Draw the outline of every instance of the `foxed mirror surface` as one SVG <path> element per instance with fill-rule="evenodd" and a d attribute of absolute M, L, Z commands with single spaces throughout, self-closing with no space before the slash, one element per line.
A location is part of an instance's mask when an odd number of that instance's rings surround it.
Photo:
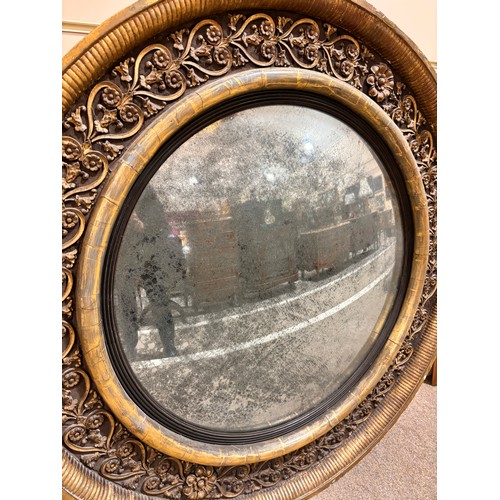
<path fill-rule="evenodd" d="M 397 297 L 404 265 L 404 235 L 395 188 L 379 156 L 365 139 L 347 123 L 325 112 L 288 103 L 243 109 L 207 125 L 182 143 L 160 166 L 142 192 L 128 220 L 117 255 L 112 296 L 117 334 L 131 370 L 144 389 L 158 404 L 183 421 L 217 432 L 250 432 L 289 422 L 313 409 L 339 390 L 363 363 L 376 344 Z"/>

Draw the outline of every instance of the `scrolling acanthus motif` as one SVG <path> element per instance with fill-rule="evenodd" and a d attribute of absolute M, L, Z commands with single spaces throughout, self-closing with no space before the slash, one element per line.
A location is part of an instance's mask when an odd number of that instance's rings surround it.
<path fill-rule="evenodd" d="M 120 142 L 132 137 L 141 130 L 145 121 L 160 112 L 166 104 L 179 98 L 190 88 L 198 86 L 210 78 L 224 75 L 232 69 L 251 64 L 261 67 L 292 65 L 323 72 L 363 89 L 363 76 L 368 73 L 367 60 L 374 56 L 355 39 L 347 34 L 337 35 L 337 28 L 325 23 L 323 29 L 312 19 L 294 20 L 279 16 L 276 21 L 267 14 L 255 14 L 246 19 L 242 14 L 229 15 L 226 34 L 221 24 L 214 20 L 202 20 L 190 31 L 183 29 L 169 35 L 167 44 L 157 43 L 147 46 L 135 57 L 130 57 L 119 63 L 110 74 L 114 81 L 106 80 L 99 83 L 92 89 L 85 104 L 78 106 L 68 114 L 64 122 L 65 129 L 72 132 L 72 136 L 63 136 L 62 152 L 63 162 L 63 201 L 72 201 L 88 210 L 95 196 L 93 189 L 100 185 L 108 173 L 109 165 L 121 152 L 124 146 Z M 83 197 L 81 192 L 90 192 L 91 196 Z"/>
<path fill-rule="evenodd" d="M 164 43 L 154 43 L 118 64 L 107 78 L 97 83 L 86 97 L 85 103 L 76 104 L 63 121 L 65 130 L 62 141 L 63 176 L 62 180 L 63 284 L 63 350 L 62 354 L 63 376 L 63 443 L 90 469 L 127 489 L 152 496 L 193 499 L 216 498 L 231 498 L 272 487 L 281 481 L 311 467 L 341 445 L 370 415 L 391 389 L 413 353 L 413 344 L 428 319 L 428 305 L 436 290 L 436 155 L 433 126 L 428 126 L 413 97 L 387 64 L 348 34 L 340 34 L 336 27 L 311 20 L 256 14 L 247 18 L 241 14 L 233 14 L 226 21 L 202 20 L 190 30 L 185 28 L 165 36 Z M 73 269 L 78 259 L 78 244 L 85 230 L 86 220 L 96 200 L 99 188 L 113 168 L 113 164 L 131 138 L 141 130 L 146 122 L 184 94 L 188 89 L 248 65 L 260 67 L 294 66 L 322 72 L 353 85 L 380 105 L 404 134 L 420 170 L 427 197 L 430 221 L 430 255 L 424 289 L 415 319 L 399 352 L 390 368 L 368 397 L 345 419 L 322 437 L 295 452 L 266 462 L 236 467 L 212 467 L 196 465 L 165 456 L 134 438 L 107 410 L 84 367 L 75 330 L 71 323 L 73 315 Z"/>
<path fill-rule="evenodd" d="M 306 446 L 288 455 L 256 464 L 226 467 L 208 467 L 185 462 L 159 453 L 135 439 L 118 423 L 109 426 L 109 434 L 103 433 L 104 423 L 111 424 L 115 422 L 110 413 L 102 410 L 102 404 L 94 391 L 90 391 L 90 380 L 83 370 L 72 369 L 63 374 L 64 402 L 63 418 L 68 424 L 62 439 L 70 449 L 80 453 L 80 460 L 90 468 L 96 470 L 104 478 L 118 482 L 125 488 L 149 495 L 167 498 L 208 499 L 232 498 L 244 494 L 249 494 L 271 487 L 301 471 L 307 470 L 341 445 L 371 414 L 395 383 L 397 373 L 402 370 L 411 353 L 407 352 L 398 356 L 391 368 L 364 402 L 358 406 L 354 412 L 325 435 Z M 80 401 L 71 397 L 70 390 L 80 384 L 84 387 L 84 396 Z"/>

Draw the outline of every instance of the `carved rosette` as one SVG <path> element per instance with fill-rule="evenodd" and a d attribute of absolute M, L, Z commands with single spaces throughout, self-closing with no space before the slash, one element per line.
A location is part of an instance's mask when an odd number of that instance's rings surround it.
<path fill-rule="evenodd" d="M 76 103 L 63 119 L 62 156 L 62 317 L 63 350 L 62 355 L 62 417 L 64 446 L 87 467 L 106 479 L 134 492 L 165 498 L 231 498 L 267 489 L 313 466 L 332 453 L 366 421 L 391 389 L 413 353 L 419 334 L 425 326 L 436 289 L 436 228 L 437 172 L 435 130 L 427 124 L 411 92 L 386 61 L 353 37 L 330 24 L 308 19 L 258 13 L 247 17 L 242 14 L 231 14 L 221 20 L 207 19 L 187 28 L 166 34 L 137 53 L 121 61 Z M 208 467 L 181 461 L 158 452 L 132 436 L 106 407 L 85 368 L 73 322 L 73 273 L 78 257 L 78 248 L 100 187 L 127 144 L 148 122 L 191 89 L 207 81 L 247 67 L 278 67 L 291 66 L 321 72 L 350 84 L 373 99 L 391 118 L 405 137 L 418 166 L 427 197 L 429 211 L 430 239 L 428 270 L 420 303 L 411 328 L 392 365 L 367 398 L 344 420 L 319 439 L 296 451 L 279 458 L 249 465 L 226 467 Z"/>

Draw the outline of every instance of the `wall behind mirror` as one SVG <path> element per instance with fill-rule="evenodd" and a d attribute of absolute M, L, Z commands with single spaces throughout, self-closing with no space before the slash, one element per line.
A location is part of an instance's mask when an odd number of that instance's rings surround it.
<path fill-rule="evenodd" d="M 175 341 L 173 348 L 162 340 L 161 335 L 161 329 L 157 323 L 154 312 L 150 316 L 140 327 L 145 330 L 146 342 L 132 346 L 124 359 L 128 362 L 128 366 L 141 381 L 145 383 L 150 381 L 153 370 L 157 370 L 157 365 L 161 366 L 165 365 L 167 368 L 175 362 L 179 365 L 177 357 L 191 357 L 188 359 L 198 362 L 200 357 L 212 356 L 215 351 L 224 350 L 224 355 L 226 359 L 235 352 L 241 351 L 238 346 L 228 345 L 224 345 L 213 347 L 211 341 L 209 345 L 202 345 L 202 341 L 192 351 L 193 345 L 187 342 L 182 342 L 181 334 L 181 330 L 186 330 L 189 334 L 193 333 L 194 327 L 198 328 L 199 324 L 204 323 L 200 326 L 205 326 L 204 321 L 200 321 L 199 303 L 191 297 L 181 296 L 178 302 L 179 307 L 183 307 L 187 312 L 191 314 L 193 321 L 190 323 L 180 316 L 180 319 L 172 317 L 175 329 Z M 397 210 L 391 211 L 391 207 L 382 207 L 387 209 L 392 216 L 391 218 L 394 222 L 389 229 L 393 230 L 394 234 L 382 231 L 378 226 L 370 225 L 371 230 L 374 226 L 377 237 L 370 240 L 367 245 L 363 245 L 359 252 L 348 249 L 346 254 L 350 259 L 362 259 L 376 257 L 383 251 L 384 258 L 387 257 L 387 261 L 379 260 L 381 267 L 373 269 L 373 274 L 368 277 L 373 280 L 360 290 L 363 291 L 374 282 L 376 287 L 380 284 L 388 294 L 381 296 L 381 302 L 375 307 L 369 309 L 375 311 L 368 329 L 360 329 L 366 334 L 361 339 L 357 350 L 353 353 L 349 353 L 349 358 L 346 362 L 349 367 L 358 355 L 364 355 L 365 344 L 370 341 L 369 334 L 373 329 L 373 323 L 378 323 L 379 313 L 385 309 L 386 299 L 398 288 L 397 283 L 397 279 L 393 280 L 391 274 L 394 268 L 395 272 L 394 276 L 397 277 L 398 258 L 397 243 L 401 238 L 396 231 L 398 227 L 397 220 L 398 219 Z M 299 201 L 310 200 L 310 193 L 305 192 L 301 193 L 308 187 L 306 182 L 299 184 L 298 200 L 289 197 L 290 189 L 290 185 L 285 185 L 281 191 L 283 192 L 272 192 L 276 187 L 276 181 L 282 173 L 279 164 L 277 169 L 268 171 L 257 172 L 263 174 L 261 184 L 257 184 L 256 189 L 256 199 L 259 204 L 267 203 L 269 206 L 264 207 L 262 220 L 258 228 L 255 224 L 249 224 L 249 231 L 264 230 L 268 232 L 272 229 L 281 229 L 281 215 L 286 221 L 298 219 L 297 227 L 302 229 L 308 234 L 317 231 L 316 226 L 310 221 L 302 221 L 300 218 L 301 211 Z M 227 416 L 226 420 L 221 423 L 215 418 L 207 423 L 205 412 L 197 413 L 198 409 L 195 404 L 185 415 L 187 405 L 183 402 L 175 413 L 181 418 L 185 419 L 190 423 L 201 425 L 202 424 L 208 425 L 210 429 L 214 429 L 222 431 L 226 430 L 238 432 L 248 432 L 261 429 L 263 427 L 263 423 L 271 421 L 272 425 L 277 425 L 283 422 L 288 422 L 305 411 L 308 411 L 308 408 L 317 406 L 317 402 L 322 400 L 329 394 L 335 391 L 344 382 L 341 380 L 336 380 L 336 387 L 326 387 L 324 392 L 316 394 L 309 390 L 308 381 L 305 379 L 303 395 L 311 396 L 311 401 L 305 401 L 301 397 L 297 407 L 290 408 L 285 413 L 268 415 L 267 414 L 257 415 L 259 418 L 255 421 L 249 422 L 242 405 L 235 410 L 243 410 L 233 418 L 232 414 Z M 213 211 L 217 211 L 229 218 L 228 211 L 235 211 L 235 221 L 241 206 L 248 202 L 253 200 L 251 191 L 244 199 L 238 199 L 232 192 L 214 193 L 204 193 L 210 195 L 210 199 L 203 203 L 203 207 L 186 205 L 187 202 L 193 200 L 187 195 L 189 190 L 194 189 L 200 184 L 203 184 L 202 174 L 205 170 L 202 168 L 196 170 L 191 176 L 189 171 L 186 173 L 187 177 L 177 179 L 177 186 L 174 184 L 171 191 L 180 193 L 178 197 L 168 197 L 167 201 L 172 199 L 177 203 L 172 207 L 162 208 L 162 213 L 167 212 L 170 219 L 171 213 L 190 211 L 199 211 L 204 207 L 213 205 Z M 387 182 L 383 181 L 384 177 L 382 165 L 377 165 L 377 160 L 369 154 L 368 147 L 358 152 L 357 164 L 370 164 L 374 170 L 374 176 L 371 171 L 363 171 L 363 179 L 349 179 L 349 185 L 344 186 L 328 185 L 328 191 L 336 195 L 328 199 L 325 203 L 332 213 L 334 218 L 331 225 L 336 227 L 342 224 L 345 217 L 341 212 L 342 205 L 351 205 L 347 202 L 353 197 L 353 193 L 346 191 L 353 185 L 359 185 L 359 193 L 361 191 L 373 194 L 377 191 L 384 191 L 383 186 L 387 187 Z M 320 280 L 326 278 L 320 276 L 320 270 L 307 267 L 294 269 L 293 276 L 282 282 L 284 286 L 280 288 L 281 295 L 278 297 L 273 296 L 257 297 L 261 302 L 256 302 L 256 307 L 261 309 L 269 303 L 267 301 L 264 305 L 262 302 L 270 299 L 269 305 L 275 306 L 274 301 L 278 304 L 278 300 L 273 299 L 282 299 L 279 305 L 288 304 L 288 298 L 293 299 L 293 295 L 297 290 L 298 286 L 309 286 L 311 295 L 317 293 L 319 289 L 322 292 L 326 290 L 326 285 Z M 187 261 L 193 255 L 195 256 L 200 253 L 195 251 L 200 249 L 202 245 L 197 245 L 195 236 L 196 232 L 187 223 L 175 228 L 179 233 L 174 236 L 179 237 L 181 252 Z M 79 21 L 74 19 L 63 19 L 63 33 L 73 37 L 74 42 L 83 37 L 86 29 L 90 30 L 94 24 L 90 19 Z M 172 402 L 168 400 L 163 401 L 161 398 L 169 395 L 164 386 L 155 383 L 147 389 L 161 405 L 167 408 L 172 408 Z M 221 317 L 221 321 L 233 320 L 233 316 L 231 308 L 234 304 L 230 304 L 229 306 L 222 309 L 209 310 L 208 314 L 212 313 Z M 144 311 L 146 311 L 148 305 L 151 306 L 151 298 L 146 290 L 144 295 L 140 289 L 139 294 L 144 301 Z M 126 314 L 122 315 L 122 325 L 119 329 L 119 333 L 124 334 L 128 324 Z M 270 394 L 274 396 L 275 392 L 268 380 L 261 384 L 256 384 L 258 388 L 271 386 Z M 246 345 L 245 342 L 262 342 L 258 335 L 250 340 L 242 339 L 241 345 Z M 250 284 L 243 280 L 239 280 L 244 283 L 238 283 L 243 287 L 244 284 L 254 292 L 253 287 L 255 288 L 253 281 L 249 280 Z M 115 303 L 124 287 L 117 286 L 114 290 Z M 320 309 L 313 318 L 326 316 L 329 310 Z M 305 141 L 303 154 L 300 158 L 310 152 L 310 142 Z M 126 351 L 126 339 L 122 334 L 120 340 L 121 348 Z M 266 338 L 275 334 L 275 330 L 263 331 L 263 337 Z M 393 196 L 389 189 L 386 196 L 388 203 L 392 205 Z M 371 185 L 368 179 L 372 181 L 376 179 L 380 180 L 380 186 Z M 180 172 L 167 164 L 160 167 L 167 171 L 170 169 Z M 242 298 L 249 302 L 255 298 L 248 294 Z M 339 204 L 339 210 L 336 210 L 337 206 L 334 201 L 338 199 L 343 200 L 343 204 Z M 278 324 L 280 325 L 276 325 L 282 329 L 277 331 L 286 330 L 291 326 Z M 222 129 L 222 123 L 212 123 L 212 128 L 215 124 L 217 129 Z M 290 352 L 291 359 L 298 349 L 293 349 L 291 345 Z M 213 415 L 219 415 L 221 411 L 214 407 Z M 355 318 L 362 317 L 366 320 L 366 315 L 356 313 Z M 133 295 L 131 295 L 135 301 L 137 290 L 132 289 Z M 300 351 L 311 346 L 299 345 Z M 321 338 L 316 351 L 321 352 Z M 371 207 L 365 207 L 368 216 L 373 212 L 367 209 Z M 194 400 L 198 401 L 202 398 L 195 394 Z M 305 317 L 302 323 L 306 324 L 310 318 Z M 294 169 L 300 175 L 300 165 Z M 244 264 L 246 259 L 240 258 L 240 264 Z M 241 332 L 247 332 L 248 328 L 240 328 Z M 137 330 L 134 326 L 134 336 L 137 337 Z M 221 169 L 223 173 L 227 170 L 223 165 Z M 188 151 L 187 157 L 191 158 L 192 154 Z M 317 272 L 309 277 L 306 272 L 313 273 Z M 123 273 L 117 272 L 115 276 L 121 276 Z M 198 384 L 194 384 L 194 389 L 198 390 Z M 279 383 L 279 388 L 283 389 L 283 384 Z M 104 19 L 108 18 L 110 14 L 105 14 Z M 238 302 L 242 301 L 241 297 L 237 297 Z M 327 275 L 326 280 L 334 276 Z M 151 180 L 151 184 L 153 188 L 155 183 Z M 373 289 L 371 287 L 364 296 Z M 300 386 L 300 384 L 293 383 L 294 386 Z M 232 165 L 235 162 L 225 162 Z M 354 263 L 357 264 L 362 262 L 359 260 Z M 338 271 L 342 272 L 344 269 L 339 268 Z M 262 332 L 256 330 L 256 335 Z M 151 342 L 147 341 L 149 334 Z M 351 218 L 349 212 L 346 217 Z M 276 367 L 279 375 L 279 366 Z M 229 175 L 235 173 L 228 171 Z M 165 199 L 160 201 L 165 204 Z M 163 181 L 159 185 L 164 186 Z M 224 183 L 224 189 L 228 185 Z M 353 291 L 356 295 L 359 291 Z M 332 379 L 328 375 L 327 380 Z M 342 373 L 347 371 L 343 368 Z M 347 296 L 346 301 L 351 298 Z M 164 380 L 163 374 L 160 378 Z M 314 150 L 314 143 L 311 148 Z M 153 338 L 156 335 L 159 339 Z M 171 160 L 174 161 L 173 154 Z M 307 315 L 311 312 L 307 310 Z M 196 370 L 197 374 L 201 370 Z M 314 123 L 318 122 L 315 118 Z M 197 152 L 201 149 L 196 148 Z M 169 180 L 172 176 L 168 175 Z M 343 174 L 342 179 L 346 178 Z M 311 212 L 316 213 L 315 209 Z M 189 265 L 193 266 L 192 261 Z M 252 414 L 257 413 L 253 410 Z M 238 169 L 237 173 L 242 171 Z M 240 303 L 234 305 L 240 306 Z M 305 212 L 311 213 L 310 210 Z M 119 316 L 117 321 L 120 322 Z M 312 180 L 316 180 L 313 176 Z M 382 234 L 382 238 L 378 235 Z M 275 237 L 272 241 L 276 241 Z M 329 266 L 326 270 L 330 270 Z M 241 370 L 237 370 L 239 374 Z"/>

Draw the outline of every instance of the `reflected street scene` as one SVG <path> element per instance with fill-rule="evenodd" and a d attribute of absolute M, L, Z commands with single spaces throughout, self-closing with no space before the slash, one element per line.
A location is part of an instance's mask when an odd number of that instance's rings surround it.
<path fill-rule="evenodd" d="M 236 112 L 202 129 L 186 141 L 164 162 L 142 193 L 129 220 L 118 252 L 113 294 L 115 320 L 124 352 L 138 380 L 156 401 L 183 420 L 210 429 L 231 432 L 262 429 L 288 421 L 312 409 L 338 390 L 364 361 L 377 339 L 394 304 L 403 268 L 403 235 L 399 208 L 391 182 L 378 156 L 355 130 L 330 114 L 293 105 L 269 105 Z"/>

